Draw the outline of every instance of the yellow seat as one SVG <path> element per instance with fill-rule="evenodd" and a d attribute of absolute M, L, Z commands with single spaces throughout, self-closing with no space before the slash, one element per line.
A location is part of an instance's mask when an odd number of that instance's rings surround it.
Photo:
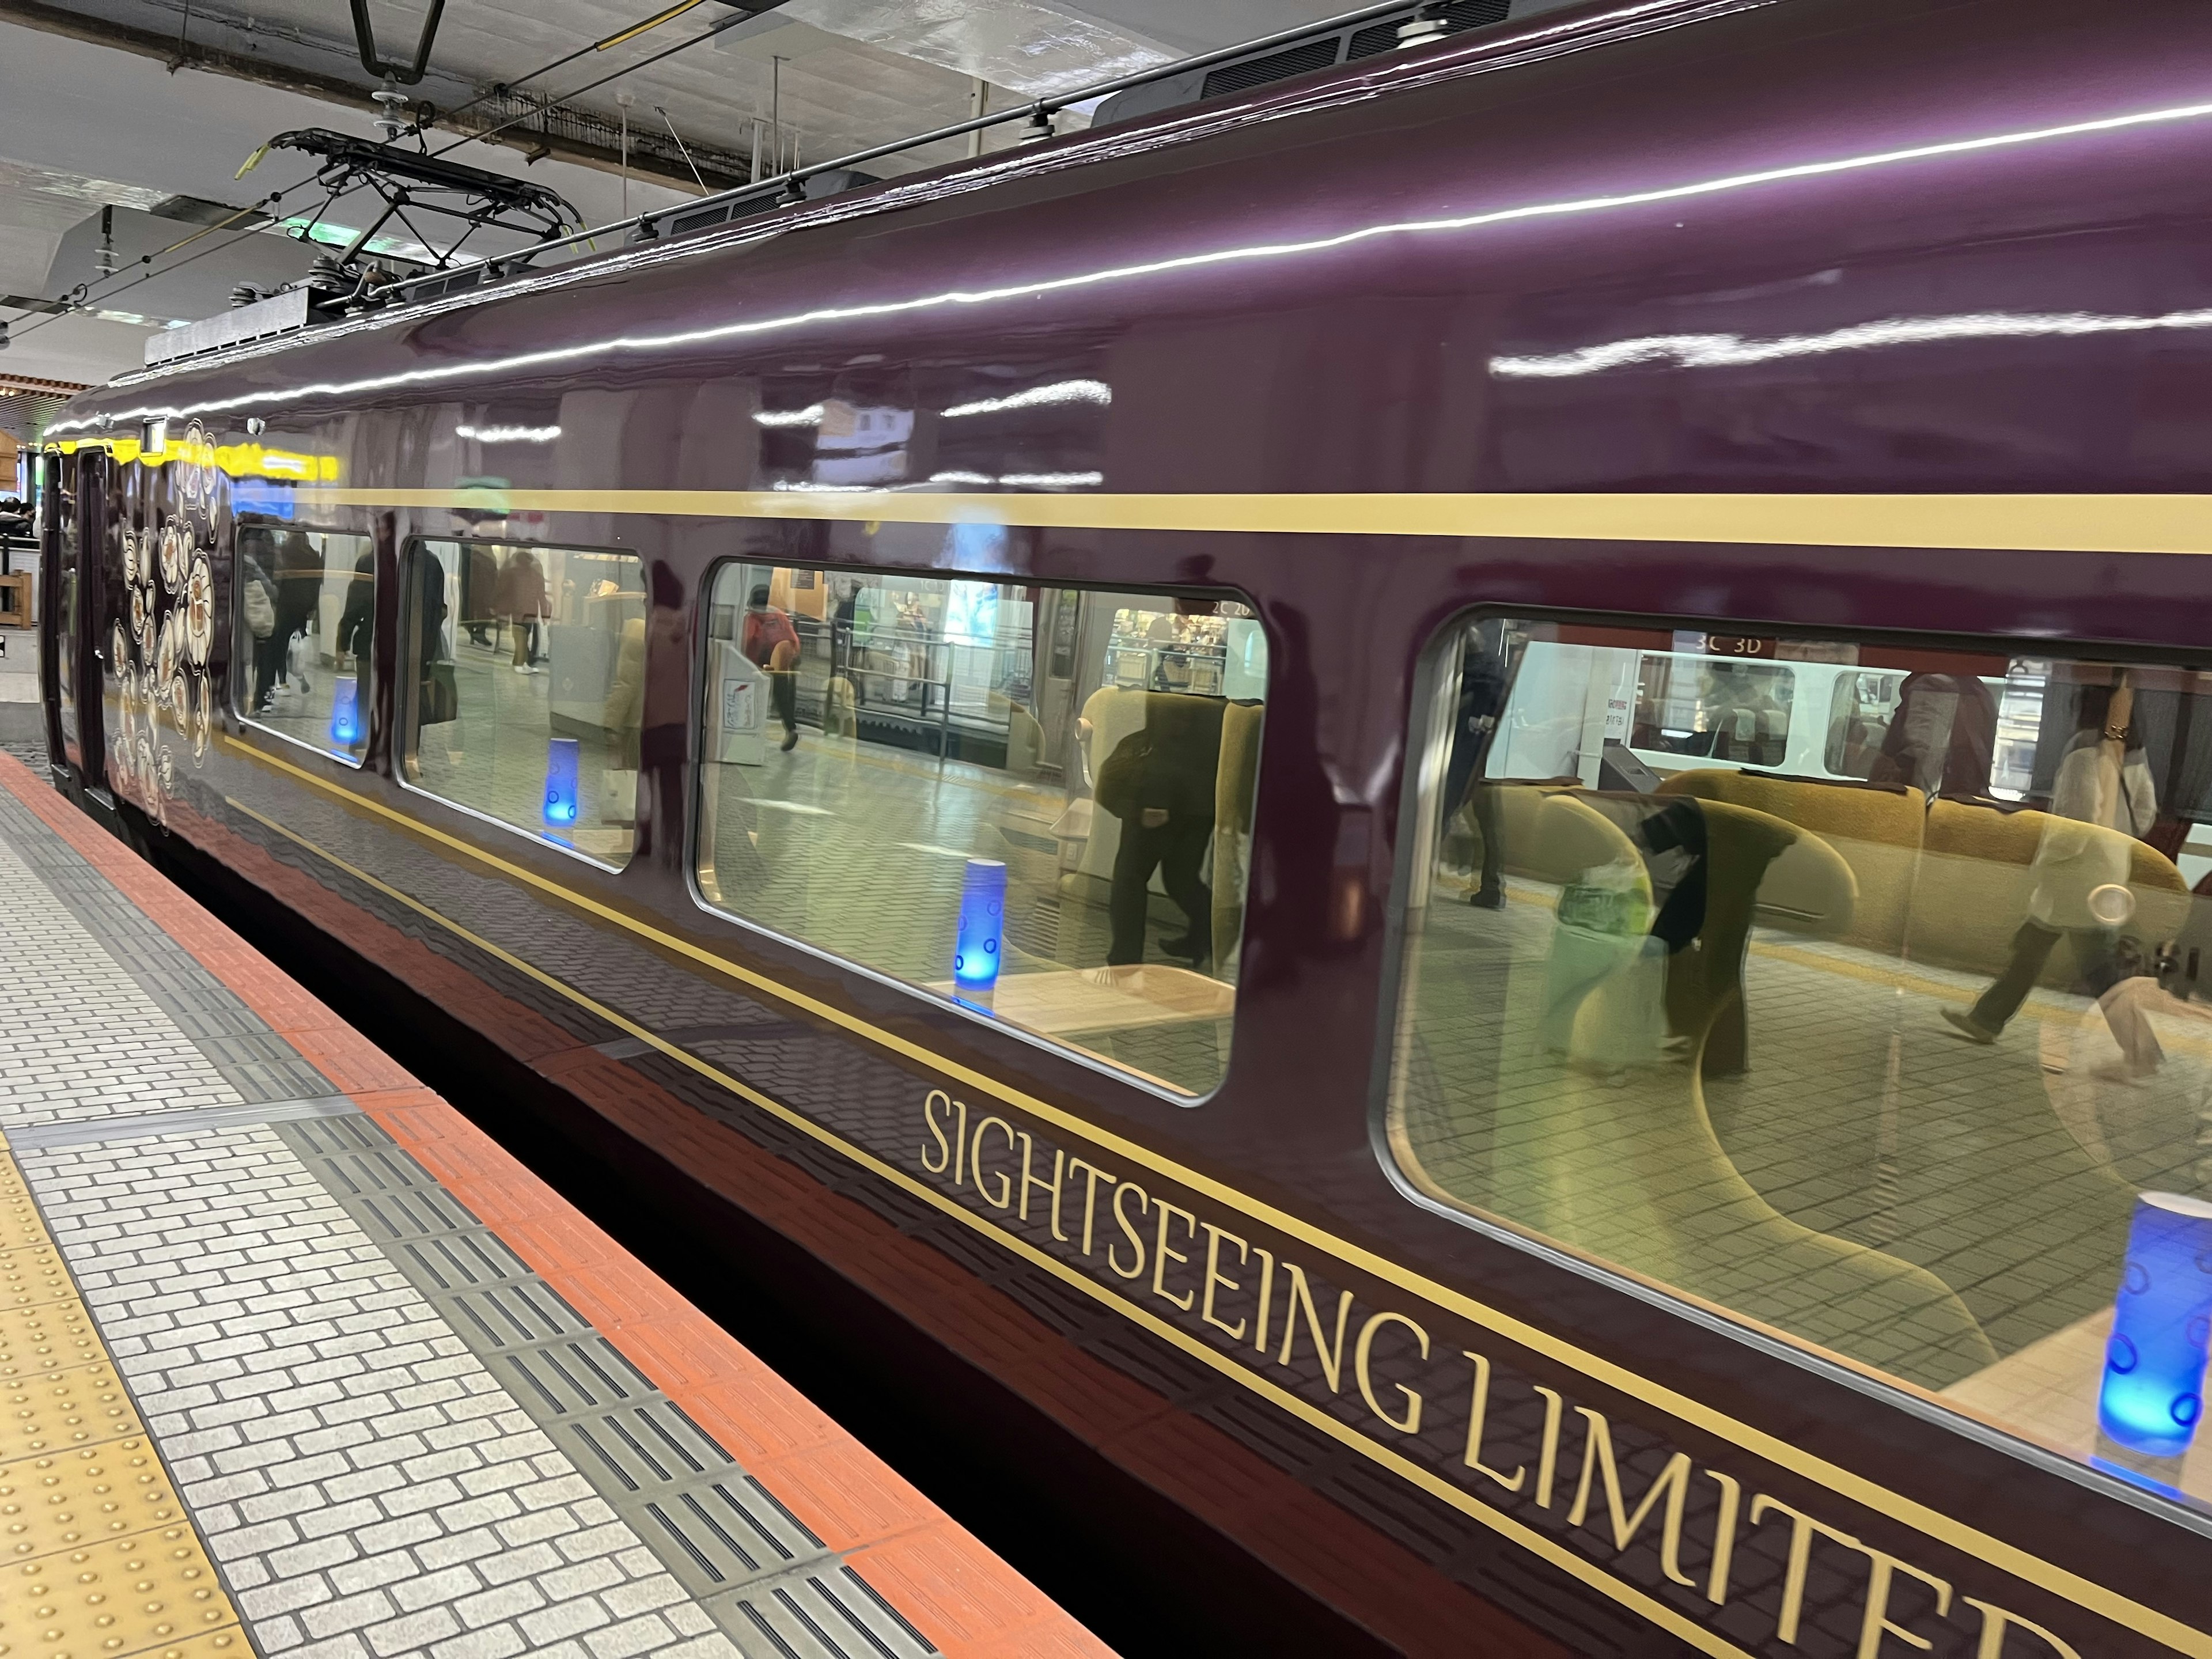
<path fill-rule="evenodd" d="M 2010 959 L 2013 938 L 2027 914 L 2035 856 L 2051 819 L 2040 811 L 2005 811 L 1994 805 L 1938 799 L 1929 815 L 1926 842 L 1905 943 L 1912 959 L 1981 975 L 1997 975 Z M 2142 842 L 2129 838 L 2129 886 L 2136 899 L 2135 915 L 2121 931 L 2150 947 L 2179 934 L 2191 903 L 2185 882 L 2171 860 Z M 2057 951 L 2045 969 L 2041 982 L 2054 987 L 2069 984 L 2076 970 L 2069 956 Z"/>
<path fill-rule="evenodd" d="M 1842 941 L 1893 957 L 1903 946 L 1913 904 L 1916 864 L 1922 843 L 1925 797 L 1917 788 L 1865 787 L 1806 779 L 1765 776 L 1719 769 L 1694 769 L 1676 773 L 1660 785 L 1660 794 L 1689 796 L 1760 811 L 1814 834 L 1837 854 L 1850 871 L 1855 890 L 1853 920 Z"/>

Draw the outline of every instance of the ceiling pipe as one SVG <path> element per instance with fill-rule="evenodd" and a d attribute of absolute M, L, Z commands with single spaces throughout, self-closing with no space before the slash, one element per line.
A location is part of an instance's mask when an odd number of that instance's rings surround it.
<path fill-rule="evenodd" d="M 349 0 L 357 49 L 364 70 L 373 76 L 405 85 L 415 85 L 423 78 L 446 0 L 431 0 L 411 66 L 382 62 L 377 55 L 373 25 L 368 13 L 367 0 Z"/>

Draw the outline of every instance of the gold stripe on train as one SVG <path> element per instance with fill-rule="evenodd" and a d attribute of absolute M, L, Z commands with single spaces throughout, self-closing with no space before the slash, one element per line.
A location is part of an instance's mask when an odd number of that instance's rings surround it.
<path fill-rule="evenodd" d="M 2163 494 L 1966 495 L 1687 493 L 1310 494 L 921 493 L 896 490 L 777 490 L 396 489 L 301 487 L 286 498 L 301 507 L 663 515 L 678 517 L 851 520 L 905 524 L 980 523 L 1043 528 L 2012 550 L 2025 549 L 2082 553 L 2212 554 L 2212 495 Z"/>

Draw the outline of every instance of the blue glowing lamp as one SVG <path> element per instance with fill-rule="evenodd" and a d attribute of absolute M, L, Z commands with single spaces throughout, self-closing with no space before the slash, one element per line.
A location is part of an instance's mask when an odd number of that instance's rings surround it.
<path fill-rule="evenodd" d="M 574 824 L 579 814 L 580 741 L 574 738 L 550 738 L 545 786 L 544 818 L 550 826 L 565 827 Z"/>
<path fill-rule="evenodd" d="M 963 1000 L 988 997 L 995 987 L 1001 965 L 1007 867 L 1003 861 L 969 858 L 965 866 L 953 968 L 955 995 Z"/>
<path fill-rule="evenodd" d="M 362 736 L 358 678 L 350 678 L 335 681 L 333 709 L 329 730 L 332 743 L 349 746 L 360 741 Z"/>
<path fill-rule="evenodd" d="M 2203 1388 L 2212 1330 L 2212 1204 L 2169 1193 L 2139 1194 L 2131 1221 L 2123 1282 L 2118 1293 L 2100 1399 L 2100 1425 L 2110 1439 L 2129 1450 L 2156 1457 L 2176 1457 L 2187 1451 L 2203 1413 Z"/>

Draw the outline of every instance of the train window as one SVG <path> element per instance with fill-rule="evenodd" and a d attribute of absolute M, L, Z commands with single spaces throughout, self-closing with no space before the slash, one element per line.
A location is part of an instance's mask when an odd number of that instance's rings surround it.
<path fill-rule="evenodd" d="M 365 744 L 369 715 L 371 640 L 376 607 L 373 542 L 366 537 L 276 523 L 247 521 L 236 527 L 237 579 L 234 584 L 234 701 L 250 723 L 357 766 Z M 173 550 L 165 544 L 146 549 L 143 556 L 166 558 Z"/>
<path fill-rule="evenodd" d="M 1185 1097 L 1217 1085 L 1227 1061 L 1267 671 L 1265 637 L 1248 608 L 1228 598 L 1046 589 L 995 581 L 732 563 L 718 569 L 710 597 L 696 870 L 705 898 L 724 911 L 978 1011 Z"/>
<path fill-rule="evenodd" d="M 1782 764 L 1787 752 L 1796 679 L 1789 667 L 1672 651 L 1638 653 L 1632 736 L 1632 745 L 1672 755 L 1694 757 L 1723 763 L 1766 767 Z"/>
<path fill-rule="evenodd" d="M 477 540 L 422 539 L 410 545 L 403 585 L 401 766 L 407 782 L 465 809 L 569 848 L 617 870 L 627 865 L 633 846 L 643 698 L 647 605 L 641 561 L 631 553 Z"/>
<path fill-rule="evenodd" d="M 1701 663 L 1673 631 L 1492 617 L 1454 630 L 1432 702 L 1389 1102 L 1389 1145 L 1424 1199 L 1917 1389 L 2042 1445 L 2212 1498 L 2212 1465 L 2182 1461 L 2197 1433 L 2212 1299 L 2212 1174 L 2199 1127 L 2212 1077 L 2212 675 L 2161 665 L 1839 641 L 1706 640 Z M 1652 745 L 1638 716 L 1661 657 L 1670 684 L 1732 684 L 1758 739 L 1740 760 Z M 1766 767 L 1765 713 L 1778 705 L 1822 732 Z M 1759 671 L 1784 669 L 1796 683 L 1788 700 Z"/>

